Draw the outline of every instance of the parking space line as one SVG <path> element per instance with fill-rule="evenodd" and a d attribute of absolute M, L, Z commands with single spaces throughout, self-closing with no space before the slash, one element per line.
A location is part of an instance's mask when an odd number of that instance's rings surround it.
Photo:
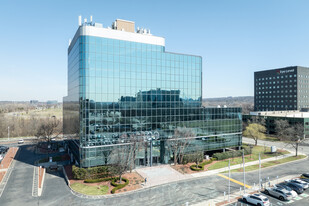
<path fill-rule="evenodd" d="M 290 204 L 294 202 L 293 200 L 288 200 L 290 201 L 286 202 L 286 204 Z"/>
<path fill-rule="evenodd" d="M 301 200 L 303 198 L 299 196 L 297 197 L 293 198 L 296 200 Z"/>
<path fill-rule="evenodd" d="M 228 177 L 222 174 L 218 174 L 218 176 L 222 177 L 229 180 L 230 178 L 230 181 L 234 182 L 234 183 L 244 186 L 249 189 L 253 187 L 252 186 L 245 184 L 245 185 L 241 182 L 234 179 Z"/>

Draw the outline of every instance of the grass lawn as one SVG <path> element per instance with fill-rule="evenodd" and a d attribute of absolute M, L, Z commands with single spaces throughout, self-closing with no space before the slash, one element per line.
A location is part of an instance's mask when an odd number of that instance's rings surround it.
<path fill-rule="evenodd" d="M 271 154 L 270 152 L 270 148 L 268 147 L 264 148 L 264 146 L 254 146 L 254 148 L 252 150 L 252 154 L 250 155 L 245 156 L 245 162 L 249 162 L 258 160 L 259 158 L 259 152 L 261 155 L 261 159 L 264 159 L 281 155 L 290 153 L 287 151 L 281 151 L 276 154 Z M 208 170 L 221 169 L 219 168 L 227 167 L 228 165 L 229 160 L 221 160 L 208 167 Z M 234 165 L 242 163 L 242 157 L 235 157 L 230 160 L 231 162 L 231 166 Z"/>
<path fill-rule="evenodd" d="M 306 157 L 305 155 L 298 155 L 297 157 L 295 156 L 285 158 L 273 161 L 262 163 L 261 166 L 262 168 L 266 168 L 272 166 L 280 164 L 297 160 L 302 159 Z M 247 172 L 259 169 L 259 164 L 254 165 L 245 167 L 245 171 Z M 241 169 L 236 169 L 230 171 L 232 172 L 243 172 L 243 171 L 242 167 Z"/>
<path fill-rule="evenodd" d="M 266 136 L 266 137 L 261 140 L 263 140 L 275 142 L 276 141 L 280 141 L 280 139 L 276 137 L 272 136 Z"/>
<path fill-rule="evenodd" d="M 100 186 L 91 186 L 80 183 L 73 183 L 72 185 L 71 183 L 71 188 L 75 191 L 83 194 L 90 195 L 104 195 L 108 193 L 108 186 L 104 185 L 99 187 Z"/>

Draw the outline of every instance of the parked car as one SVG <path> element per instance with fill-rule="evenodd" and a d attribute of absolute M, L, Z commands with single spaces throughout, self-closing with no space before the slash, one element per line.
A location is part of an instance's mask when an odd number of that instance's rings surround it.
<path fill-rule="evenodd" d="M 309 173 L 305 173 L 301 175 L 301 178 L 305 179 L 309 179 Z"/>
<path fill-rule="evenodd" d="M 260 194 L 244 194 L 243 196 L 243 200 L 245 203 L 249 203 L 259 206 L 269 206 L 270 204 L 269 199 L 267 197 Z"/>
<path fill-rule="evenodd" d="M 291 200 L 292 198 L 292 193 L 285 189 L 280 188 L 276 187 L 270 187 L 272 188 L 268 188 L 264 190 L 265 194 L 273 196 L 283 201 L 284 200 Z"/>
<path fill-rule="evenodd" d="M 293 198 L 298 196 L 297 192 L 292 189 L 288 186 L 286 185 L 282 185 L 278 184 L 273 186 L 281 189 L 285 189 L 291 193 Z"/>
<path fill-rule="evenodd" d="M 309 184 L 306 182 L 299 179 L 293 179 L 289 181 L 292 182 L 297 183 L 301 185 L 302 185 L 304 190 L 306 190 L 309 186 Z"/>
<path fill-rule="evenodd" d="M 5 146 L 2 146 L 1 144 L 0 149 L 0 153 L 4 153 L 8 151 L 9 147 Z"/>
<path fill-rule="evenodd" d="M 22 140 L 21 138 L 18 142 L 18 144 L 23 144 L 24 142 L 23 138 Z"/>
<path fill-rule="evenodd" d="M 305 182 L 309 183 L 309 178 L 301 178 L 299 179 Z"/>
<path fill-rule="evenodd" d="M 285 185 L 289 187 L 296 192 L 298 193 L 296 194 L 300 194 L 303 193 L 304 189 L 303 191 L 303 187 L 298 184 L 297 184 L 290 182 L 284 182 L 277 185 Z"/>

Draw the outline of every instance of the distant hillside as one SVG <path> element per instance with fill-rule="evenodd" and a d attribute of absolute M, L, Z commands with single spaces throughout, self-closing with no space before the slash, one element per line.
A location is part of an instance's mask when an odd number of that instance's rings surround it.
<path fill-rule="evenodd" d="M 221 106 L 225 105 L 229 107 L 242 107 L 244 115 L 245 114 L 246 114 L 253 110 L 254 104 L 254 97 L 252 96 L 242 96 L 238 97 L 227 97 L 209 98 L 204 98 L 203 101 L 203 106 L 208 107 L 214 107 L 219 105 Z"/>

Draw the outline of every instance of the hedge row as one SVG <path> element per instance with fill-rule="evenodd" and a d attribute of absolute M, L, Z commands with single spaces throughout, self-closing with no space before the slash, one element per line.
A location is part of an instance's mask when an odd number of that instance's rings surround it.
<path fill-rule="evenodd" d="M 105 181 L 109 181 L 113 179 L 114 178 L 108 177 L 110 178 L 106 178 L 92 179 L 88 179 L 84 180 L 84 183 L 96 183 Z"/>
<path fill-rule="evenodd" d="M 235 151 L 230 151 L 219 153 L 214 153 L 212 157 L 217 159 L 218 160 L 222 160 L 231 158 L 236 157 L 242 156 L 242 150 L 239 150 Z M 250 154 L 250 149 L 248 147 L 244 147 L 244 154 L 246 155 Z"/>
<path fill-rule="evenodd" d="M 113 195 L 116 191 L 117 190 L 121 189 L 128 185 L 129 184 L 129 180 L 125 178 L 122 178 L 122 180 L 126 183 L 122 184 L 117 184 L 116 181 L 119 181 L 119 177 L 115 178 L 113 178 L 111 182 L 111 185 L 115 186 L 114 187 L 111 191 L 111 192 Z"/>
<path fill-rule="evenodd" d="M 190 168 L 191 170 L 196 171 L 203 171 L 204 170 L 204 166 L 209 164 L 213 162 L 212 158 L 211 160 L 205 161 L 198 165 L 194 164 L 196 165 L 191 165 Z"/>
<path fill-rule="evenodd" d="M 74 178 L 79 180 L 92 179 L 97 179 L 104 178 L 110 176 L 109 171 L 109 167 L 107 166 L 101 166 L 89 168 L 81 168 L 74 166 L 72 166 L 72 173 Z"/>

